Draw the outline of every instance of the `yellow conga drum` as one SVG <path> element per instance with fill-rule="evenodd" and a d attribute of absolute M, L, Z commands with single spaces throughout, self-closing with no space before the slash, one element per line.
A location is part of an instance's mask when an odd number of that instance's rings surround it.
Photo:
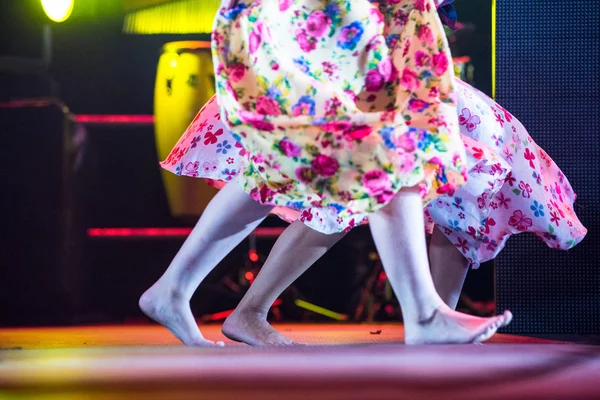
<path fill-rule="evenodd" d="M 168 43 L 163 46 L 159 60 L 155 88 L 154 106 L 155 128 L 155 136 L 158 156 L 161 161 L 165 159 L 202 106 L 215 94 L 214 77 L 210 46 L 210 42 L 202 41 L 181 41 Z M 177 176 L 162 169 L 162 177 L 172 215 L 177 217 L 194 216 L 200 215 L 217 190 L 204 183 L 204 179 L 198 179 Z"/>

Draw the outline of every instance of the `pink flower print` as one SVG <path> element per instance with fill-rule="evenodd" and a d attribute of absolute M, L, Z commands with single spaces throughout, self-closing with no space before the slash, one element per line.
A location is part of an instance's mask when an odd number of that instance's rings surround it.
<path fill-rule="evenodd" d="M 342 231 L 344 232 L 348 232 L 352 230 L 354 228 L 355 224 L 355 220 L 353 218 L 349 223 L 347 227 Z"/>
<path fill-rule="evenodd" d="M 231 165 L 232 164 L 234 163 L 234 159 L 232 157 L 228 157 L 226 161 L 227 163 Z"/>
<path fill-rule="evenodd" d="M 287 139 L 282 139 L 279 144 L 279 148 L 285 155 L 285 156 L 293 158 L 294 157 L 299 157 L 301 154 L 301 148 L 289 140 Z"/>
<path fill-rule="evenodd" d="M 438 76 L 441 76 L 447 71 L 450 64 L 448 58 L 446 54 L 442 52 L 443 53 L 438 53 L 433 56 L 432 59 L 434 73 Z"/>
<path fill-rule="evenodd" d="M 473 152 L 473 155 L 477 160 L 481 160 L 483 158 L 484 154 L 483 150 L 479 148 L 474 147 L 472 148 Z"/>
<path fill-rule="evenodd" d="M 385 79 L 380 73 L 377 69 L 371 69 L 367 74 L 365 80 L 365 84 L 367 92 L 377 92 L 382 89 L 385 83 Z"/>
<path fill-rule="evenodd" d="M 183 157 L 187 152 L 187 149 L 177 147 L 172 151 L 173 157 L 172 162 L 171 160 L 171 165 L 174 165 L 178 163 Z"/>
<path fill-rule="evenodd" d="M 531 152 L 529 148 L 526 148 L 524 154 L 524 158 L 529 161 L 529 166 L 533 169 L 535 169 L 535 166 L 533 162 L 536 158 L 534 153 Z"/>
<path fill-rule="evenodd" d="M 484 209 L 486 205 L 486 201 L 488 197 L 488 193 L 487 192 L 483 192 L 477 199 L 477 202 L 478 206 L 480 209 Z"/>
<path fill-rule="evenodd" d="M 312 221 L 313 217 L 313 214 L 311 213 L 311 209 L 307 209 L 303 210 L 300 216 L 300 220 L 303 222 Z"/>
<path fill-rule="evenodd" d="M 513 154 L 511 150 L 510 150 L 508 146 L 504 146 L 503 151 L 504 156 L 505 160 L 511 164 L 514 162 L 513 158 Z"/>
<path fill-rule="evenodd" d="M 293 3 L 294 0 L 279 0 L 279 10 L 282 12 L 287 11 Z"/>
<path fill-rule="evenodd" d="M 495 141 L 496 146 L 498 147 L 503 143 L 503 139 L 501 135 L 493 135 L 493 138 Z"/>
<path fill-rule="evenodd" d="M 390 57 L 386 57 L 380 61 L 377 66 L 378 71 L 383 77 L 386 82 L 390 81 L 394 76 L 394 74 L 397 78 L 397 73 Z"/>
<path fill-rule="evenodd" d="M 230 181 L 237 175 L 237 171 L 235 170 L 231 170 L 227 168 L 221 173 L 223 174 L 227 177 L 225 179 L 226 181 Z"/>
<path fill-rule="evenodd" d="M 342 105 L 341 101 L 337 98 L 334 97 L 325 101 L 324 108 L 325 106 L 325 115 L 328 116 L 333 116 L 337 115 L 338 110 Z"/>
<path fill-rule="evenodd" d="M 329 28 L 332 22 L 330 17 L 320 10 L 312 11 L 307 20 L 306 31 L 312 36 L 316 38 L 322 37 Z"/>
<path fill-rule="evenodd" d="M 236 63 L 228 67 L 227 70 L 229 76 L 232 82 L 236 83 L 241 81 L 244 77 L 246 73 L 246 67 L 245 65 L 240 63 Z"/>
<path fill-rule="evenodd" d="M 203 168 L 205 173 L 209 173 L 217 171 L 219 162 L 217 160 L 210 162 L 206 162 L 203 164 Z"/>
<path fill-rule="evenodd" d="M 279 103 L 275 100 L 266 96 L 262 95 L 258 97 L 256 105 L 256 111 L 260 114 L 264 115 L 279 116 L 281 113 Z"/>
<path fill-rule="evenodd" d="M 185 167 L 184 171 L 182 175 L 193 177 L 198 177 L 198 173 L 199 163 L 198 161 L 194 162 L 188 162 Z"/>
<path fill-rule="evenodd" d="M 465 126 L 468 132 L 474 131 L 481 122 L 480 117 L 476 115 L 472 115 L 470 110 L 467 108 L 463 108 L 459 117 L 459 123 L 461 126 Z"/>
<path fill-rule="evenodd" d="M 414 91 L 420 87 L 420 82 L 417 73 L 407 68 L 406 67 L 403 71 L 401 79 L 401 85 L 406 89 L 410 91 Z"/>
<path fill-rule="evenodd" d="M 513 214 L 509 219 L 509 225 L 514 227 L 520 232 L 524 232 L 532 226 L 532 222 L 531 218 L 526 217 L 521 210 L 516 210 Z"/>
<path fill-rule="evenodd" d="M 468 248 L 466 239 L 464 240 L 460 238 L 458 238 L 458 242 L 454 245 L 465 255 Z"/>
<path fill-rule="evenodd" d="M 512 175 L 512 171 L 508 173 L 505 179 L 506 184 L 507 183 L 512 187 L 516 181 L 516 180 Z"/>
<path fill-rule="evenodd" d="M 550 223 L 555 223 L 558 228 L 559 225 L 560 218 L 557 212 L 553 211 L 550 212 L 551 219 Z"/>
<path fill-rule="evenodd" d="M 320 175 L 327 177 L 334 176 L 339 169 L 339 165 L 338 160 L 334 158 L 323 154 L 319 154 L 312 160 L 311 165 L 312 170 L 315 174 Z"/>
<path fill-rule="evenodd" d="M 407 56 L 410 50 L 411 44 L 410 39 L 407 39 L 405 42 L 405 43 L 402 55 L 403 57 Z"/>
<path fill-rule="evenodd" d="M 301 49 L 306 53 L 308 53 L 316 49 L 316 41 L 311 37 L 310 37 L 304 29 L 300 29 L 296 31 L 296 39 Z"/>
<path fill-rule="evenodd" d="M 196 148 L 198 144 L 201 140 L 201 135 L 192 138 L 191 144 L 191 148 Z"/>
<path fill-rule="evenodd" d="M 502 119 L 502 115 L 500 114 L 494 109 L 493 111 L 496 118 L 496 121 L 499 123 L 500 127 L 504 127 L 504 122 L 506 122 Z"/>
<path fill-rule="evenodd" d="M 512 121 L 513 117 L 508 111 L 501 106 L 497 104 L 496 105 L 496 106 L 502 113 L 503 114 L 506 121 L 506 122 L 510 123 Z"/>
<path fill-rule="evenodd" d="M 305 167 L 298 167 L 295 172 L 297 177 L 301 182 L 306 183 L 310 183 L 314 180 L 315 176 L 311 168 Z"/>
<path fill-rule="evenodd" d="M 415 53 L 415 60 L 418 66 L 421 67 L 428 65 L 430 61 L 430 56 L 425 52 L 421 50 L 420 50 Z"/>
<path fill-rule="evenodd" d="M 344 138 L 349 141 L 359 140 L 363 139 L 368 136 L 372 133 L 372 127 L 368 125 L 359 125 L 361 126 L 356 126 L 349 129 L 344 132 Z"/>
<path fill-rule="evenodd" d="M 224 129 L 219 129 L 214 133 L 211 131 L 207 132 L 205 138 L 204 144 L 207 145 L 212 144 L 216 144 L 218 140 L 218 138 L 217 137 L 222 135 L 224 131 L 222 130 Z M 208 128 L 211 129 L 213 128 Z"/>
<path fill-rule="evenodd" d="M 564 202 L 563 200 L 561 187 L 559 186 L 558 182 L 555 182 L 555 192 L 558 197 L 560 202 L 562 203 Z"/>
<path fill-rule="evenodd" d="M 383 194 L 391 190 L 392 185 L 390 179 L 388 175 L 385 171 L 381 170 L 371 170 L 364 174 L 362 178 L 362 183 L 365 189 L 370 196 L 378 196 Z"/>
<path fill-rule="evenodd" d="M 551 209 L 553 209 L 557 211 L 563 219 L 565 216 L 565 214 L 559 206 L 554 200 L 550 200 L 550 202 L 548 206 Z"/>
<path fill-rule="evenodd" d="M 505 209 L 509 209 L 512 199 L 509 198 L 504 195 L 504 193 L 500 192 L 496 198 L 497 201 L 500 207 L 504 207 Z"/>
<path fill-rule="evenodd" d="M 539 148 L 540 158 L 546 162 L 547 167 L 550 167 L 552 163 L 552 161 L 548 155 L 544 150 L 540 149 Z M 562 178 L 561 176 L 561 180 L 562 182 Z M 563 172 L 559 173 L 562 174 L 562 173 Z"/>
<path fill-rule="evenodd" d="M 337 65 L 334 64 L 330 62 L 323 62 L 322 64 L 324 73 L 331 77 L 338 69 Z"/>
<path fill-rule="evenodd" d="M 248 153 L 247 152 L 240 143 L 236 141 L 235 146 L 235 147 L 240 149 L 238 154 L 243 157 L 244 156 Z"/>
<path fill-rule="evenodd" d="M 484 166 L 480 164 L 478 164 L 472 168 L 472 172 L 479 174 L 482 174 L 484 171 Z"/>
<path fill-rule="evenodd" d="M 479 231 L 477 230 L 472 226 L 468 226 L 467 230 L 466 231 L 467 234 L 475 239 L 477 239 L 480 235 Z"/>
<path fill-rule="evenodd" d="M 250 54 L 254 54 L 258 49 L 260 45 L 262 40 L 260 34 L 255 31 L 254 31 L 250 33 L 249 38 L 249 50 Z"/>
<path fill-rule="evenodd" d="M 429 26 L 427 25 L 421 25 L 421 26 L 418 31 L 418 38 L 423 42 L 424 42 L 429 45 L 433 44 L 433 43 L 435 39 L 433 34 Z"/>
<path fill-rule="evenodd" d="M 437 98 L 439 95 L 440 94 L 439 87 L 435 86 L 433 86 L 432 88 L 431 86 L 428 97 L 433 98 Z"/>
<path fill-rule="evenodd" d="M 501 175 L 504 171 L 501 164 L 500 163 L 496 163 L 491 166 L 491 175 L 495 175 L 497 174 Z"/>
<path fill-rule="evenodd" d="M 436 206 L 441 209 L 445 209 L 445 211 L 450 212 L 448 213 L 452 212 L 452 208 L 451 208 L 450 204 L 443 200 L 438 198 L 436 201 Z"/>
<path fill-rule="evenodd" d="M 518 188 L 521 189 L 522 193 L 521 193 L 524 198 L 529 198 L 531 197 L 532 189 L 529 183 L 525 183 L 524 181 L 520 181 Z"/>

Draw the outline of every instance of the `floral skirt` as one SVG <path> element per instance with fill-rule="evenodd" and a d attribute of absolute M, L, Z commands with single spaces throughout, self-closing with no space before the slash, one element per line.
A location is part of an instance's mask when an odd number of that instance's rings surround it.
<path fill-rule="evenodd" d="M 494 258 L 500 252 L 511 235 L 523 232 L 535 233 L 551 247 L 566 250 L 580 242 L 587 232 L 573 211 L 575 195 L 568 181 L 554 162 L 533 140 L 520 122 L 490 98 L 463 82 L 457 80 L 457 100 L 461 135 L 467 155 L 468 181 L 451 195 L 440 196 L 425 207 L 426 227 L 430 234 L 436 225 L 470 261 L 473 267 Z M 212 98 L 198 114 L 166 160 L 161 163 L 162 167 L 178 175 L 208 179 L 213 186 L 220 187 L 235 179 L 248 162 L 248 153 L 235 139 L 233 133 L 221 122 L 216 97 Z M 326 208 L 314 207 L 303 209 L 276 207 L 272 212 L 290 223 L 299 218 L 310 227 L 326 233 L 332 233 L 365 222 L 364 218 L 351 216 L 345 219 Z"/>
<path fill-rule="evenodd" d="M 235 170 L 236 179 L 254 199 L 262 203 L 298 210 L 315 209 L 342 222 L 335 225 L 337 231 L 347 230 L 388 203 L 401 188 L 419 185 L 425 202 L 456 190 L 466 179 L 466 155 L 460 135 L 453 85 L 453 70 L 444 31 L 432 0 L 400 0 L 384 6 L 384 12 L 366 0 L 282 0 L 276 1 L 242 0 L 235 8 L 219 10 L 213 34 L 213 49 L 218 101 L 224 125 L 234 134 L 227 144 L 220 143 L 216 132 L 211 133 L 221 146 L 232 146 L 225 151 L 233 153 L 237 142 L 247 153 L 247 160 Z"/>

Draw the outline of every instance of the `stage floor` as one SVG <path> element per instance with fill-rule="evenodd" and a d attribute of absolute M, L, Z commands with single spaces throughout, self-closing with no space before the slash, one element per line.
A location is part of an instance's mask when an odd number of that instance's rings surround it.
<path fill-rule="evenodd" d="M 105 399 L 280 399 L 462 399 L 600 399 L 600 347 L 579 345 L 510 335 L 499 335 L 486 345 L 420 346 L 402 345 L 403 334 L 402 325 L 325 325 L 303 324 L 277 326 L 295 341 L 310 345 L 285 348 L 254 348 L 225 341 L 228 347 L 220 349 L 193 349 L 183 347 L 162 327 L 147 325 L 62 328 L 0 329 L 0 399 L 88 400 Z M 202 327 L 207 337 L 216 340 L 223 340 L 217 325 Z"/>

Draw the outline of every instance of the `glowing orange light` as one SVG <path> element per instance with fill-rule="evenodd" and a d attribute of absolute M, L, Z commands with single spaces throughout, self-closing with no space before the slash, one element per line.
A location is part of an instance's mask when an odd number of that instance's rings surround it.
<path fill-rule="evenodd" d="M 250 282 L 254 280 L 254 275 L 251 271 L 247 271 L 244 276 L 245 276 L 246 280 L 250 281 Z"/>
<path fill-rule="evenodd" d="M 257 262 L 259 259 L 259 257 L 256 251 L 254 250 L 250 250 L 248 255 L 250 260 L 253 262 Z"/>

